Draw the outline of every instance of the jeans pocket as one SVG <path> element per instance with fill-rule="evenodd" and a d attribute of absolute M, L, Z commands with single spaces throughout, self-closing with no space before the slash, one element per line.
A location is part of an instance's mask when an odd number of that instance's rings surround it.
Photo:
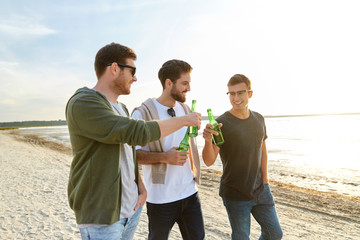
<path fill-rule="evenodd" d="M 272 194 L 270 188 L 269 184 L 264 184 L 264 188 L 262 192 L 259 197 L 258 203 L 260 204 L 269 205 L 274 205 L 274 202 Z"/>

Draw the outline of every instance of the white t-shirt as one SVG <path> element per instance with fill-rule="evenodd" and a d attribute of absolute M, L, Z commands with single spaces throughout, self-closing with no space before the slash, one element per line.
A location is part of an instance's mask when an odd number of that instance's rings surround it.
<path fill-rule="evenodd" d="M 186 198 L 197 192 L 197 188 L 195 184 L 194 177 L 191 170 L 191 164 L 189 159 L 187 159 L 186 163 L 182 166 L 167 164 L 167 168 L 165 180 L 165 184 L 153 184 L 151 176 L 151 165 L 142 165 L 142 167 L 144 178 L 144 182 L 147 192 L 147 202 L 158 204 L 173 202 Z M 174 147 L 178 147 L 186 132 L 187 128 L 186 126 L 173 133 L 164 138 L 165 151 L 167 151 Z M 153 99 L 155 105 L 160 119 L 162 120 L 172 118 L 167 112 L 169 107 L 160 104 L 157 100 Z M 174 109 L 177 117 L 178 116 L 186 115 L 182 106 L 177 101 Z M 132 115 L 132 118 L 137 119 L 143 119 L 140 110 L 135 110 Z M 137 149 L 141 149 L 146 151 L 150 151 L 148 145 L 143 147 L 137 146 Z"/>

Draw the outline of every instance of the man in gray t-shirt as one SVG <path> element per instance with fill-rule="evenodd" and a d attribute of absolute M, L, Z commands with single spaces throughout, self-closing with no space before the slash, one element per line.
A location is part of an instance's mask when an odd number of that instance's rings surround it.
<path fill-rule="evenodd" d="M 282 232 L 275 208 L 273 197 L 268 184 L 267 163 L 267 151 L 265 141 L 267 137 L 264 119 L 262 115 L 256 112 L 249 110 L 248 106 L 249 100 L 252 96 L 251 83 L 249 79 L 245 76 L 240 74 L 236 74 L 228 81 L 228 95 L 232 108 L 216 119 L 220 124 L 225 143 L 219 146 L 213 144 L 211 134 L 218 134 L 210 128 L 213 128 L 212 124 L 207 124 L 203 134 L 205 140 L 205 144 L 202 154 L 204 162 L 207 166 L 211 166 L 215 161 L 219 152 L 223 166 L 223 174 L 221 180 L 219 193 L 223 200 L 224 205 L 227 211 L 232 231 L 232 239 L 249 239 L 251 214 L 261 226 L 261 235 L 259 239 L 282 239 Z"/>

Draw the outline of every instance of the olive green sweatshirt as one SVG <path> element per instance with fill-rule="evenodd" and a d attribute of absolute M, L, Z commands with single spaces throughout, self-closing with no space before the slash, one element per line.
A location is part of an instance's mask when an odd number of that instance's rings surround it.
<path fill-rule="evenodd" d="M 119 144 L 126 143 L 133 147 L 136 180 L 138 178 L 138 167 L 136 159 L 134 146 L 139 145 L 143 146 L 152 141 L 160 139 L 160 129 L 158 123 L 154 121 L 147 122 L 140 120 L 135 120 L 128 117 L 120 116 L 114 112 L 109 102 L 105 96 L 96 91 L 85 87 L 77 90 L 75 94 L 69 100 L 66 107 L 66 116 L 73 153 L 73 160 L 71 166 L 68 185 L 68 198 L 70 206 L 74 211 L 76 216 L 76 220 L 78 224 L 112 224 L 120 219 L 121 194 L 120 153 L 120 148 Z"/>

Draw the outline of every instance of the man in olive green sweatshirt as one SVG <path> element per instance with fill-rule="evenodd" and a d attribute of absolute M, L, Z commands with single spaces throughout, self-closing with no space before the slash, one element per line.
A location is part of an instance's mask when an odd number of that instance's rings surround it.
<path fill-rule="evenodd" d="M 136 54 L 128 47 L 115 43 L 111 43 L 100 49 L 95 58 L 95 69 L 98 81 L 92 89 L 85 87 L 77 90 L 69 100 L 66 107 L 66 115 L 71 143 L 74 157 L 71 166 L 68 187 L 68 196 L 70 206 L 74 211 L 82 239 L 132 239 L 139 220 L 142 207 L 146 200 L 147 192 L 138 173 L 138 167 L 134 146 L 139 145 L 143 146 L 150 142 L 164 137 L 176 131 L 185 126 L 200 126 L 202 116 L 198 113 L 193 113 L 183 116 L 165 120 L 149 121 L 136 120 L 129 118 L 129 114 L 124 104 L 118 102 L 117 98 L 121 95 L 129 95 L 132 83 L 138 81 L 135 75 L 136 69 L 135 64 Z"/>

